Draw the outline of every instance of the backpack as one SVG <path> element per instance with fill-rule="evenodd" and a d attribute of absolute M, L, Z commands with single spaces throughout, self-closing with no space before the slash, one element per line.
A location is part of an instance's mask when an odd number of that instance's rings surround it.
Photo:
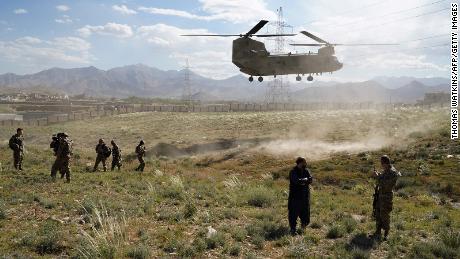
<path fill-rule="evenodd" d="M 110 156 L 112 152 L 111 148 L 108 147 L 106 146 L 105 145 L 104 152 L 105 157 L 110 157 Z"/>
<path fill-rule="evenodd" d="M 14 143 L 14 136 L 12 136 L 9 141 L 9 148 L 13 150 L 17 149 L 16 148 L 16 143 Z"/>
<path fill-rule="evenodd" d="M 50 144 L 50 148 L 53 149 L 54 153 L 57 153 L 59 146 L 59 141 L 57 137 L 53 137 L 53 139 L 51 143 Z"/>

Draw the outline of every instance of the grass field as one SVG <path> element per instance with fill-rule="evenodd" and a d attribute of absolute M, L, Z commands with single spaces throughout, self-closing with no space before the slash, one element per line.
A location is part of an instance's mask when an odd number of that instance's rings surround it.
<path fill-rule="evenodd" d="M 0 128 L 0 258 L 55 257 L 92 258 L 212 257 L 272 258 L 281 257 L 308 258 L 314 257 L 371 258 L 411 257 L 416 258 L 460 258 L 460 144 L 449 139 L 449 115 L 447 111 L 409 108 L 393 111 L 327 111 L 305 112 L 229 113 L 139 113 L 25 129 L 26 152 L 23 172 L 12 171 L 11 152 L 6 145 L 15 128 Z M 369 177 L 381 154 L 388 154 L 402 174 L 397 184 L 389 241 L 375 242 L 367 237 L 375 228 L 371 218 L 373 182 Z M 293 237 L 288 235 L 287 210 L 288 173 L 297 155 L 306 156 L 314 178 L 312 187 L 311 224 L 303 234 Z M 74 142 L 74 156 L 71 184 L 50 181 L 49 171 L 54 158 L 49 147 L 52 133 L 68 132 Z M 89 173 L 95 158 L 94 148 L 101 136 L 108 142 L 115 137 L 123 151 L 124 167 L 121 171 Z M 140 173 L 133 171 L 137 164 L 133 152 L 139 139 L 144 139 L 148 150 L 146 172 Z M 218 232 L 208 238 L 209 226 Z"/>

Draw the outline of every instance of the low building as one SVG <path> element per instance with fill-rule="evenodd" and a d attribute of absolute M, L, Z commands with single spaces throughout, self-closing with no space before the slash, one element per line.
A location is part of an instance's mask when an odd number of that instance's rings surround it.
<path fill-rule="evenodd" d="M 23 115 L 13 114 L 8 114 L 0 113 L 0 121 L 11 120 L 19 121 L 23 121 Z"/>

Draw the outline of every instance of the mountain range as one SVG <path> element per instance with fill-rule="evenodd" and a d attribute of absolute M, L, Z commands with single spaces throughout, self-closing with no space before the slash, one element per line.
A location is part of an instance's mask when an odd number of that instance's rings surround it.
<path fill-rule="evenodd" d="M 68 69 L 54 68 L 28 75 L 17 75 L 11 73 L 0 75 L 0 91 L 13 90 L 34 91 L 38 90 L 43 91 L 63 93 L 70 95 L 84 94 L 88 96 L 99 97 L 116 97 L 120 98 L 132 96 L 166 98 L 181 98 L 185 82 L 184 78 L 185 70 L 171 70 L 165 71 L 139 64 L 115 68 L 106 71 L 93 67 L 88 67 Z M 290 83 L 292 100 L 296 102 L 365 102 L 369 101 L 378 102 L 413 102 L 423 98 L 424 94 L 430 92 L 449 92 L 449 80 L 445 78 L 382 77 L 378 77 L 368 81 L 347 83 L 327 82 L 316 81 L 312 83 Z M 194 99 L 199 99 L 205 101 L 230 100 L 241 101 L 263 101 L 270 81 L 261 83 L 257 82 L 249 83 L 246 76 L 238 75 L 222 80 L 216 80 L 204 77 L 190 71 L 190 83 Z"/>

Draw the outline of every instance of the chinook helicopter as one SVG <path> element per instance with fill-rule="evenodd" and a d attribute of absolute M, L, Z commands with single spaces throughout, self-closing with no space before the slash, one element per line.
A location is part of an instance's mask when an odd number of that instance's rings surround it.
<path fill-rule="evenodd" d="M 308 74 L 307 81 L 313 81 L 313 74 L 321 74 L 327 72 L 333 72 L 339 70 L 343 67 L 343 63 L 339 62 L 334 51 L 334 46 L 342 45 L 353 46 L 384 45 L 396 45 L 394 44 L 332 44 L 306 31 L 300 32 L 319 43 L 311 44 L 290 44 L 294 46 L 319 46 L 318 53 L 308 53 L 296 54 L 290 53 L 273 55 L 268 52 L 263 42 L 251 39 L 253 37 L 275 37 L 294 36 L 297 34 L 255 34 L 269 22 L 265 20 L 261 20 L 260 22 L 245 34 L 196 34 L 180 35 L 183 36 L 213 37 L 239 37 L 233 41 L 232 56 L 232 62 L 244 73 L 248 75 L 250 83 L 254 80 L 253 76 L 258 76 L 258 81 L 263 82 L 263 76 L 271 76 L 297 74 L 296 80 L 301 81 L 301 75 Z"/>

